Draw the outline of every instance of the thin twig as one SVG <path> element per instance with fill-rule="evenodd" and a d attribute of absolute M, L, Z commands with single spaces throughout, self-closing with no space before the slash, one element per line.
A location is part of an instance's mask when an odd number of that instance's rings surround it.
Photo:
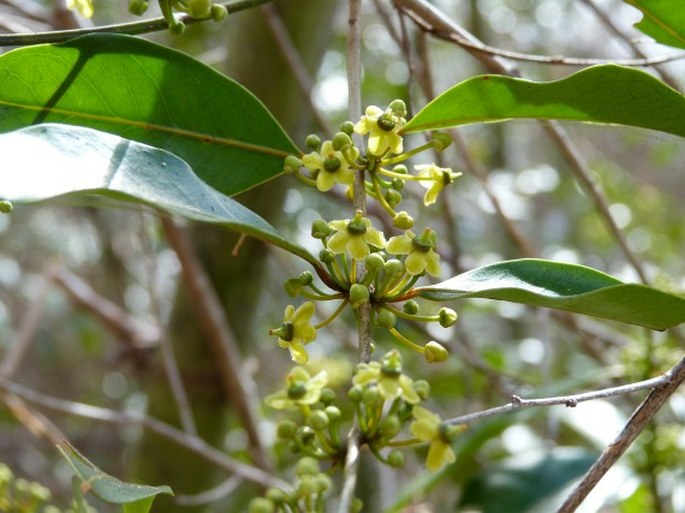
<path fill-rule="evenodd" d="M 187 233 L 173 220 L 167 217 L 162 217 L 162 224 L 169 243 L 176 253 L 181 264 L 181 274 L 183 282 L 191 298 L 191 302 L 201 326 L 207 337 L 217 362 L 225 395 L 229 398 L 242 420 L 247 433 L 255 460 L 261 468 L 270 469 L 272 465 L 267 457 L 266 446 L 260 433 L 257 418 L 257 407 L 252 401 L 259 397 L 256 385 L 251 377 L 245 370 L 237 343 L 226 318 L 220 301 L 210 282 L 208 277 L 197 256 Z"/>
<path fill-rule="evenodd" d="M 435 8 L 423 0 L 395 0 L 396 4 L 409 16 L 426 31 L 438 38 L 455 43 L 476 55 L 537 63 L 584 67 L 609 63 L 637 67 L 646 67 L 673 61 L 685 58 L 685 52 L 649 58 L 631 59 L 612 59 L 578 58 L 563 56 L 555 56 L 539 55 L 510 51 L 490 46 L 475 40 L 459 30 L 453 30 L 447 18 Z"/>
<path fill-rule="evenodd" d="M 634 383 L 576 394 L 535 399 L 524 399 L 518 396 L 512 396 L 512 401 L 504 405 L 446 420 L 447 423 L 455 425 L 472 423 L 477 420 L 518 410 L 523 408 L 536 407 L 544 407 L 556 405 L 563 405 L 567 407 L 573 407 L 582 402 L 606 398 L 620 395 L 624 395 L 647 389 L 655 389 L 670 383 L 674 378 L 674 369 L 658 377 Z"/>
<path fill-rule="evenodd" d="M 48 43 L 60 43 L 81 36 L 97 33 L 112 33 L 136 35 L 154 32 L 168 29 L 168 23 L 162 16 L 140 21 L 94 27 L 56 31 L 13 34 L 0 34 L 0 47 L 13 46 L 24 46 Z M 256 7 L 274 0 L 238 0 L 223 4 L 229 14 Z M 207 21 L 207 19 L 198 19 L 188 15 L 182 15 L 177 18 L 186 25 L 199 22 Z"/>
<path fill-rule="evenodd" d="M 685 357 L 664 376 L 669 378 L 659 387 L 654 389 L 636 410 L 615 440 L 607 447 L 559 509 L 557 513 L 573 513 L 577 508 L 606 473 L 625 452 L 632 443 L 643 430 L 661 407 L 685 380 Z"/>
<path fill-rule="evenodd" d="M 164 438 L 172 441 L 196 454 L 219 467 L 234 473 L 250 481 L 265 487 L 276 486 L 287 490 L 290 486 L 286 482 L 259 468 L 235 459 L 216 449 L 200 438 L 189 434 L 159 420 L 137 413 L 121 412 L 109 409 L 57 398 L 44 394 L 10 381 L 0 379 L 0 391 L 11 393 L 28 402 L 35 404 L 53 411 L 118 425 L 139 425 Z"/>

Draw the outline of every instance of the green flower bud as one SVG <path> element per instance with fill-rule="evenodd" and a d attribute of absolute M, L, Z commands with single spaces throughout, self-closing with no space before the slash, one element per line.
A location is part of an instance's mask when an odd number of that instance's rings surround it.
<path fill-rule="evenodd" d="M 394 190 L 399 191 L 403 190 L 405 184 L 404 180 L 401 179 L 397 177 L 396 177 L 392 179 L 391 185 Z"/>
<path fill-rule="evenodd" d="M 212 0 L 188 0 L 188 11 L 193 17 L 198 18 L 208 18 L 211 14 Z"/>
<path fill-rule="evenodd" d="M 348 120 L 341 123 L 340 128 L 341 131 L 351 136 L 354 132 L 354 123 Z"/>
<path fill-rule="evenodd" d="M 309 426 L 300 426 L 297 430 L 296 439 L 301 442 L 303 446 L 310 445 L 315 439 L 316 435 L 314 430 Z"/>
<path fill-rule="evenodd" d="M 401 274 L 404 272 L 404 264 L 400 261 L 396 259 L 390 259 L 385 262 L 384 266 L 384 270 L 387 275 L 390 276 Z"/>
<path fill-rule="evenodd" d="M 388 454 L 386 460 L 389 465 L 394 468 L 398 468 L 403 466 L 405 461 L 404 455 L 401 451 L 397 449 L 392 449 Z"/>
<path fill-rule="evenodd" d="M 424 355 L 425 358 L 428 363 L 441 362 L 447 360 L 449 355 L 447 350 L 443 346 L 438 343 L 434 341 L 429 341 L 424 347 L 425 350 Z"/>
<path fill-rule="evenodd" d="M 393 114 L 400 117 L 406 117 L 407 111 L 406 105 L 404 101 L 400 99 L 395 99 L 390 103 L 389 107 Z"/>
<path fill-rule="evenodd" d="M 321 141 L 319 137 L 315 134 L 311 134 L 305 139 L 305 144 L 308 148 L 312 150 L 317 151 L 319 150 L 321 145 Z"/>
<path fill-rule="evenodd" d="M 297 297 L 303 287 L 303 285 L 299 278 L 292 278 L 287 280 L 284 284 L 284 288 L 287 294 L 293 297 Z"/>
<path fill-rule="evenodd" d="M 368 287 L 364 285 L 359 283 L 355 283 L 350 287 L 349 294 L 349 298 L 351 305 L 354 309 L 358 309 L 361 305 L 369 302 L 370 294 Z"/>
<path fill-rule="evenodd" d="M 38 483 L 30 483 L 28 493 L 31 497 L 37 501 L 41 502 L 45 502 L 51 498 L 51 494 L 50 490 L 43 486 Z"/>
<path fill-rule="evenodd" d="M 397 213 L 393 219 L 393 225 L 400 229 L 407 230 L 412 228 L 414 223 L 413 218 L 405 211 L 401 211 Z"/>
<path fill-rule="evenodd" d="M 364 389 L 362 393 L 362 400 L 363 404 L 370 408 L 374 408 L 383 402 L 383 398 L 380 392 L 376 386 L 372 386 Z"/>
<path fill-rule="evenodd" d="M 310 285 L 313 281 L 313 274 L 309 271 L 303 271 L 299 276 L 298 278 L 300 282 L 301 282 L 303 286 L 307 286 Z"/>
<path fill-rule="evenodd" d="M 279 439 L 292 439 L 295 437 L 297 430 L 297 426 L 294 422 L 287 420 L 278 423 L 276 431 L 276 434 Z"/>
<path fill-rule="evenodd" d="M 318 461 L 314 458 L 310 457 L 303 457 L 296 463 L 295 468 L 295 474 L 300 478 L 304 476 L 318 474 L 320 469 Z"/>
<path fill-rule="evenodd" d="M 394 328 L 397 320 L 394 313 L 384 308 L 382 308 L 378 314 L 376 318 L 377 323 L 384 328 L 389 329 Z"/>
<path fill-rule="evenodd" d="M 385 261 L 382 255 L 378 253 L 371 253 L 364 259 L 364 264 L 366 269 L 369 274 L 374 275 L 380 271 L 383 268 Z"/>
<path fill-rule="evenodd" d="M 169 23 L 169 31 L 174 35 L 182 35 L 185 29 L 185 25 L 182 21 L 174 20 L 173 23 Z"/>
<path fill-rule="evenodd" d="M 353 402 L 359 402 L 362 400 L 363 390 L 364 390 L 362 386 L 358 385 L 354 385 L 348 392 L 348 398 Z"/>
<path fill-rule="evenodd" d="M 399 165 L 394 166 L 392 170 L 394 172 L 400 174 L 406 174 L 410 173 L 406 165 L 402 164 L 397 164 Z"/>
<path fill-rule="evenodd" d="M 339 151 L 346 147 L 352 146 L 352 141 L 350 137 L 351 136 L 344 132 L 337 132 L 332 140 L 332 146 L 335 151 Z"/>
<path fill-rule="evenodd" d="M 452 138 L 448 133 L 444 132 L 433 132 L 431 136 L 431 141 L 436 151 L 440 152 L 444 150 L 449 147 L 452 142 Z"/>
<path fill-rule="evenodd" d="M 323 473 L 319 473 L 312 477 L 316 490 L 316 493 L 323 493 L 332 487 L 332 482 L 331 478 L 327 475 Z"/>
<path fill-rule="evenodd" d="M 256 498 L 252 499 L 249 505 L 249 513 L 275 513 L 276 509 L 274 503 L 268 499 L 261 497 Z"/>
<path fill-rule="evenodd" d="M 418 303 L 414 300 L 407 300 L 403 305 L 403 311 L 408 314 L 411 315 L 416 315 L 419 311 L 419 307 Z"/>
<path fill-rule="evenodd" d="M 227 18 L 228 14 L 227 8 L 222 5 L 218 4 L 213 4 L 211 8 L 211 16 L 214 21 L 218 22 L 222 21 Z"/>
<path fill-rule="evenodd" d="M 385 199 L 392 208 L 396 207 L 402 200 L 402 195 L 395 188 L 391 188 L 386 191 L 384 195 Z"/>
<path fill-rule="evenodd" d="M 285 158 L 284 163 L 284 173 L 291 174 L 297 171 L 302 166 L 302 162 L 299 158 L 293 155 L 290 155 Z"/>
<path fill-rule="evenodd" d="M 318 489 L 317 483 L 313 475 L 305 475 L 307 476 L 302 476 L 297 488 L 296 492 L 299 497 L 304 498 L 313 495 L 317 493 Z"/>
<path fill-rule="evenodd" d="M 325 264 L 332 262 L 335 258 L 335 254 L 330 250 L 328 248 L 322 249 L 319 254 L 319 260 Z"/>
<path fill-rule="evenodd" d="M 342 412 L 341 411 L 338 407 L 332 405 L 328 406 L 324 409 L 331 423 L 334 423 L 340 420 L 342 416 Z"/>
<path fill-rule="evenodd" d="M 412 387 L 423 401 L 427 400 L 430 395 L 430 385 L 428 381 L 421 379 L 412 382 Z"/>
<path fill-rule="evenodd" d="M 276 505 L 282 504 L 286 501 L 288 497 L 287 493 L 283 490 L 279 488 L 275 487 L 271 487 L 266 490 L 265 495 L 266 498 Z"/>
<path fill-rule="evenodd" d="M 317 219 L 312 222 L 311 233 L 311 237 L 318 239 L 323 239 L 331 234 L 332 230 L 329 225 L 325 220 L 321 219 Z"/>
<path fill-rule="evenodd" d="M 350 513 L 361 513 L 362 509 L 363 509 L 364 505 L 363 501 L 359 498 L 355 497 L 352 502 L 352 504 L 350 508 Z"/>
<path fill-rule="evenodd" d="M 328 417 L 324 411 L 320 410 L 313 410 L 308 419 L 309 425 L 315 430 L 319 431 L 324 429 L 328 427 L 330 421 Z"/>
<path fill-rule="evenodd" d="M 328 387 L 324 387 L 321 391 L 321 396 L 319 401 L 325 405 L 330 405 L 336 398 L 336 394 L 334 390 Z"/>
<path fill-rule="evenodd" d="M 401 423 L 397 415 L 388 415 L 381 420 L 378 427 L 379 432 L 383 437 L 387 439 L 391 439 L 399 433 L 401 429 Z"/>
<path fill-rule="evenodd" d="M 452 308 L 442 307 L 439 312 L 439 322 L 442 327 L 445 328 L 449 327 L 455 324 L 458 318 L 457 314 Z"/>
<path fill-rule="evenodd" d="M 128 5 L 128 9 L 130 13 L 134 15 L 139 16 L 145 13 L 149 5 L 147 1 L 141 0 L 130 0 Z"/>

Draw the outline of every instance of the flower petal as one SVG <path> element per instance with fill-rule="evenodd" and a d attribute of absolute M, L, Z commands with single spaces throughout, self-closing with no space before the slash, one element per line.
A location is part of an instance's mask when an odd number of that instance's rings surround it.
<path fill-rule="evenodd" d="M 408 273 L 412 275 L 417 275 L 422 273 L 426 267 L 426 254 L 416 251 L 412 251 L 407 257 L 405 261 L 405 267 Z"/>
<path fill-rule="evenodd" d="M 349 236 L 349 239 L 347 243 L 347 249 L 352 257 L 356 260 L 362 260 L 371 253 L 368 246 L 361 236 Z M 329 247 L 330 249 L 330 242 Z"/>
<path fill-rule="evenodd" d="M 346 249 L 348 242 L 350 238 L 349 234 L 345 231 L 338 231 L 330 237 L 327 243 L 327 247 L 334 253 L 337 254 L 344 253 Z"/>
<path fill-rule="evenodd" d="M 426 272 L 430 275 L 434 277 L 440 276 L 441 272 L 440 264 L 439 262 L 440 258 L 439 254 L 432 250 L 425 255 L 426 267 Z"/>
<path fill-rule="evenodd" d="M 456 460 L 456 456 L 450 446 L 441 440 L 436 440 L 430 444 L 426 460 L 426 467 L 431 471 L 436 471 L 443 467 L 445 464 L 452 463 Z"/>

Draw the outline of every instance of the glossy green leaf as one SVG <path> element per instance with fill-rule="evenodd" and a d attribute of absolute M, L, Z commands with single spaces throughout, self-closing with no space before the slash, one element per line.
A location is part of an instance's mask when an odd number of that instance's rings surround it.
<path fill-rule="evenodd" d="M 628 4 L 632 5 L 642 11 L 643 17 L 641 21 L 635 24 L 638 29 L 651 37 L 659 43 L 674 47 L 685 48 L 685 4 L 671 0 L 623 0 Z"/>
<path fill-rule="evenodd" d="M 541 511 L 556 511 L 551 503 L 564 488 L 587 471 L 597 457 L 581 449 L 565 449 L 557 449 L 540 457 L 526 461 L 518 456 L 484 472 L 475 478 L 465 486 L 460 502 L 460 506 L 475 506 L 483 513 L 523 513 L 535 510 L 542 504 L 547 505 Z"/>
<path fill-rule="evenodd" d="M 99 498 L 107 502 L 116 504 L 129 505 L 128 507 L 124 506 L 124 513 L 147 513 L 151 506 L 153 498 L 160 494 L 166 494 L 173 495 L 171 488 L 167 486 L 151 486 L 127 483 L 105 473 L 96 466 L 67 442 L 63 442 L 58 448 L 72 468 L 76 477 L 81 483 L 81 490 L 91 492 Z"/>
<path fill-rule="evenodd" d="M 548 82 L 537 82 L 498 75 L 483 75 L 469 79 L 454 86 L 433 100 L 414 116 L 403 128 L 403 133 L 446 128 L 470 123 L 502 121 L 515 118 L 530 118 L 627 125 L 661 131 L 685 137 L 685 97 L 650 75 L 635 69 L 613 65 L 602 65 L 587 68 L 560 80 Z"/>
<path fill-rule="evenodd" d="M 626 284 L 602 272 L 583 266 L 536 259 L 521 259 L 496 263 L 472 270 L 432 286 L 419 288 L 420 295 L 431 300 L 442 301 L 465 298 L 487 298 L 566 311 L 628 323 L 658 330 L 664 330 L 685 322 L 685 299 L 650 287 L 638 284 Z"/>
<path fill-rule="evenodd" d="M 4 163 L 0 171 L 0 197 L 16 204 L 39 201 L 66 195 L 81 198 L 96 195 L 145 204 L 170 213 L 190 219 L 219 225 L 272 243 L 315 264 L 316 260 L 303 248 L 282 236 L 269 224 L 256 214 L 202 182 L 184 161 L 169 152 L 88 128 L 65 125 L 43 124 L 0 135 L 0 150 Z"/>
<path fill-rule="evenodd" d="M 58 122 L 91 127 L 171 151 L 185 160 L 202 179 L 216 189 L 229 196 L 258 185 L 282 173 L 283 158 L 288 154 L 300 153 L 260 101 L 240 85 L 187 55 L 139 38 L 110 34 L 93 34 L 59 45 L 40 45 L 15 50 L 0 56 L 0 133 L 44 122 Z"/>

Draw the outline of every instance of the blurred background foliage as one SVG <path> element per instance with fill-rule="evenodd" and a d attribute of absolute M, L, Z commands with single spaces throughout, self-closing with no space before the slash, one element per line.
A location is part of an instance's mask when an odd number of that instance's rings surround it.
<path fill-rule="evenodd" d="M 201 435 L 213 445 L 239 458 L 249 458 L 250 440 L 220 382 L 220 374 L 180 280 L 180 263 L 155 215 L 142 209 L 102 209 L 49 204 L 39 207 L 22 207 L 0 218 L 0 359 L 28 330 L 30 347 L 11 379 L 46 395 L 123 411 L 144 412 L 178 426 L 179 418 L 163 369 L 158 336 L 138 343 L 112 333 L 87 307 L 74 302 L 54 273 L 69 272 L 152 331 L 159 329 L 173 345 Z M 618 245 L 586 190 L 575 181 L 570 162 L 536 121 L 517 121 L 504 124 L 468 126 L 459 130 L 460 140 L 438 158 L 463 175 L 432 208 L 421 207 L 421 191 L 407 187 L 405 209 L 416 214 L 417 227 L 429 224 L 439 233 L 445 277 L 495 260 L 534 256 L 590 265 L 627 281 L 639 281 L 639 275 Z M 401 327 L 418 340 L 436 339 L 452 350 L 448 362 L 430 366 L 406 353 L 404 362 L 413 378 L 429 377 L 436 409 L 444 419 L 508 402 L 512 394 L 533 397 L 579 392 L 648 378 L 666 370 L 680 358 L 683 348 L 667 333 L 651 333 L 642 329 L 496 302 L 466 301 L 452 305 L 461 317 L 455 328 L 427 333 L 417 326 Z M 420 451 L 398 472 L 368 462 L 361 483 L 367 511 L 549 512 L 621 428 L 642 397 L 638 395 L 565 408 L 536 409 L 476 422 L 455 444 L 457 463 L 434 476 L 423 471 Z M 231 16 L 223 23 L 192 24 L 180 38 L 159 32 L 148 37 L 189 53 L 243 83 L 263 101 L 299 144 L 308 133 L 324 131 L 346 119 L 346 2 L 331 0 L 286 0 Z M 564 124 L 633 254 L 656 286 L 681 293 L 684 289 L 685 146 L 679 138 L 635 129 Z M 521 53 L 610 60 L 636 58 L 635 48 L 652 57 L 674 51 L 651 42 L 632 27 L 641 14 L 619 0 L 441 0 L 433 5 L 490 46 Z M 305 269 L 288 254 L 213 228 L 188 225 L 196 249 L 227 312 L 247 369 L 263 396 L 278 388 L 292 362 L 266 332 L 280 323 L 288 298 L 280 284 Z M 241 511 L 258 490 L 175 445 L 158 441 L 134 424 L 117 425 L 39 408 L 98 466 L 122 478 L 172 486 L 177 501 L 159 499 L 153 511 Z M 363 18 L 363 103 L 385 106 L 394 98 L 404 98 L 414 113 L 436 93 L 485 70 L 465 49 L 422 33 L 407 17 L 400 21 L 390 2 L 365 1 Z M 685 482 L 683 478 L 685 395 L 675 394 L 657 418 L 580 510 L 589 512 L 685 512 Z M 306 247 L 319 251 L 318 242 L 308 236 L 315 218 L 336 219 L 349 216 L 350 208 L 342 194 L 319 195 L 286 175 L 237 198 Z M 7 406 L 0 405 L 0 459 L 17 475 L 53 489 L 54 503 L 68 507 L 70 470 L 49 443 L 32 435 Z M 83 24 L 58 2 L 1 0 L 0 25 L 5 32 L 46 30 Z M 324 329 L 311 347 L 312 368 L 334 368 L 341 398 L 356 356 L 352 318 Z M 311 78 L 311 91 L 301 91 L 273 33 L 284 28 Z M 576 67 L 516 61 L 523 77 L 547 81 L 567 75 Z M 95 1 L 95 25 L 130 19 L 124 2 Z M 262 409 L 259 427 L 270 445 L 279 415 Z M 677 60 L 652 71 L 659 77 L 682 77 L 684 64 Z M 276 443 L 276 467 L 286 470 L 293 457 Z M 205 505 L 198 495 L 223 482 L 224 490 Z M 382 352 L 394 346 L 380 331 L 375 342 Z M 527 247 L 509 237 L 515 225 Z M 411 136 L 408 146 L 422 143 L 418 136 Z M 493 195 L 502 207 L 499 215 L 493 207 Z"/>

